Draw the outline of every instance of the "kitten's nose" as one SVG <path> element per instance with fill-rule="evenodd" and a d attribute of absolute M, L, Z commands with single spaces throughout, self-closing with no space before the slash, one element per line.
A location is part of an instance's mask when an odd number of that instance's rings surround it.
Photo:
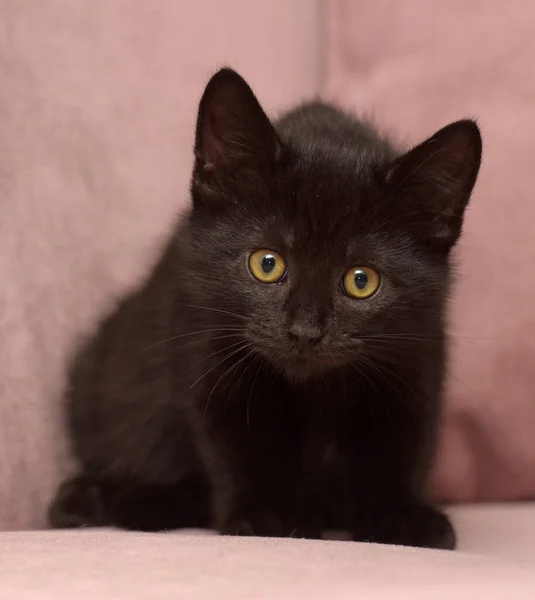
<path fill-rule="evenodd" d="M 298 349 L 303 351 L 318 344 L 323 337 L 322 331 L 318 328 L 294 323 L 289 327 L 287 332 L 289 339 L 293 341 Z"/>

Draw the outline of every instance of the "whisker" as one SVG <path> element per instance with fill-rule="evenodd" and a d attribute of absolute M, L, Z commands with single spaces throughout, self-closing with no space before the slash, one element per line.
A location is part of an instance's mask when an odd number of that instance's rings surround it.
<path fill-rule="evenodd" d="M 371 419 L 373 424 L 374 432 L 376 429 L 376 423 L 374 410 L 374 406 L 370 399 L 369 395 L 365 394 L 366 399 L 370 414 Z M 361 378 L 365 377 L 368 382 L 369 379 L 362 369 L 360 369 L 358 365 L 354 363 L 350 362 L 349 365 Z M 341 352 L 337 352 L 344 358 L 345 358 Z"/>
<path fill-rule="evenodd" d="M 379 389 L 373 382 L 373 378 L 366 373 L 365 369 L 361 369 L 361 374 L 365 377 L 368 382 L 373 388 L 379 397 L 380 397 L 386 412 L 391 422 L 392 421 L 392 417 L 388 403 Z M 377 366 L 366 357 L 364 361 L 366 363 L 380 374 L 380 371 Z"/>
<path fill-rule="evenodd" d="M 246 321 L 250 321 L 250 318 L 239 314 L 234 312 L 216 308 L 192 304 L 177 303 L 182 306 L 215 312 L 231 316 L 242 319 Z"/>
<path fill-rule="evenodd" d="M 247 342 L 242 345 L 229 354 L 224 357 L 209 369 L 200 376 L 190 387 L 191 390 L 198 383 L 208 374 L 212 371 L 218 366 L 226 360 L 234 355 L 239 352 L 250 346 L 250 342 Z M 236 344 L 232 345 L 236 347 Z M 228 349 L 228 347 L 224 349 Z"/>
<path fill-rule="evenodd" d="M 404 395 L 393 383 L 388 377 L 384 377 L 383 379 L 389 386 L 392 389 L 396 392 L 398 396 L 409 410 L 415 417 L 421 418 L 421 416 L 407 400 Z M 380 367 L 382 371 L 396 378 L 402 385 L 405 388 L 412 394 L 416 401 L 418 400 L 418 396 L 412 387 L 408 385 L 406 381 L 397 373 L 395 371 L 384 365 L 381 365 Z M 405 366 L 411 366 L 406 364 Z"/>
<path fill-rule="evenodd" d="M 254 362 L 254 358 L 252 358 L 246 365 L 244 370 L 241 373 L 240 378 L 235 380 L 234 383 L 230 389 L 228 393 L 228 397 L 230 398 L 240 380 L 242 379 L 247 371 Z M 247 356 L 251 356 L 252 350 L 251 352 L 247 354 Z M 228 387 L 229 383 L 227 383 L 225 387 L 225 389 Z"/>
<path fill-rule="evenodd" d="M 415 369 L 415 365 L 401 359 L 406 359 L 407 355 L 406 349 L 401 349 L 393 347 L 388 350 L 396 355 L 395 358 L 395 362 L 401 366 L 410 368 Z M 475 397 L 473 398 L 479 399 L 478 395 L 467 385 L 461 380 L 450 372 L 447 367 L 444 367 L 444 375 L 456 381 Z M 383 352 L 384 348 L 379 347 L 378 350 Z"/>
<path fill-rule="evenodd" d="M 443 339 L 446 341 L 464 341 L 468 342 L 485 341 L 492 341 L 496 338 L 465 336 L 461 336 L 453 334 L 449 334 L 417 332 L 410 333 L 406 332 L 404 333 L 380 333 L 368 335 L 362 335 L 364 336 L 357 335 L 356 338 L 364 340 L 369 339 L 405 339 L 424 340 L 428 339 L 432 340 L 437 339 Z"/>
<path fill-rule="evenodd" d="M 243 332 L 238 332 L 220 336 L 210 337 L 209 340 L 202 339 L 192 340 L 183 344 L 181 344 L 174 349 L 176 350 L 180 350 L 194 344 L 198 344 L 204 341 L 217 341 L 225 339 L 239 337 L 243 337 Z"/>
<path fill-rule="evenodd" d="M 359 359 L 377 372 L 383 382 L 387 384 L 398 396 L 413 415 L 419 418 L 422 416 L 414 412 L 414 408 L 400 391 L 386 375 L 394 376 L 414 397 L 417 401 L 418 397 L 415 392 L 400 375 L 382 363 L 379 363 L 366 355 L 366 357 L 360 356 Z M 403 366 L 415 368 L 413 365 L 406 363 Z M 383 404 L 385 401 L 383 397 Z"/>
<path fill-rule="evenodd" d="M 441 343 L 443 340 L 445 343 L 454 342 L 462 342 L 474 344 L 477 340 L 447 337 L 446 338 L 427 336 L 429 337 L 421 337 L 405 335 L 377 335 L 375 336 L 356 336 L 354 339 L 365 341 L 380 341 L 387 342 L 391 341 L 400 342 L 411 342 L 434 343 Z"/>
<path fill-rule="evenodd" d="M 462 386 L 477 399 L 480 400 L 480 397 L 467 385 L 461 380 L 457 377 L 452 374 L 446 367 L 444 370 L 446 376 L 450 377 L 451 378 L 456 381 Z"/>
<path fill-rule="evenodd" d="M 252 396 L 253 391 L 263 365 L 262 359 L 258 361 L 258 366 L 255 377 L 254 377 L 247 400 L 246 405 L 246 417 L 247 429 L 249 429 L 250 423 L 250 403 Z"/>
<path fill-rule="evenodd" d="M 242 340 L 239 341 L 228 345 L 204 357 L 199 361 L 192 365 L 188 370 L 192 370 L 192 369 L 213 357 L 221 353 L 231 349 L 243 343 L 249 343 Z"/>
<path fill-rule="evenodd" d="M 205 404 L 205 408 L 204 410 L 203 417 L 205 417 L 208 409 L 211 398 L 217 386 L 224 377 L 235 368 L 237 367 L 253 353 L 254 349 L 249 351 L 246 355 L 237 361 L 236 361 L 221 375 L 212 388 L 212 389 Z"/>
<path fill-rule="evenodd" d="M 230 331 L 241 332 L 246 330 L 246 328 L 236 328 L 227 327 L 223 328 L 214 328 L 195 331 L 182 334 L 170 337 L 159 341 L 143 349 L 142 352 L 145 352 L 153 348 L 166 343 L 187 337 L 195 335 L 199 335 L 203 333 L 210 333 L 215 332 Z"/>

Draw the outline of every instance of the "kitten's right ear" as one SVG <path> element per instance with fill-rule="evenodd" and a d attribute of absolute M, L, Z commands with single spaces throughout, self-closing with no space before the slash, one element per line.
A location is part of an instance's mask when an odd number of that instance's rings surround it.
<path fill-rule="evenodd" d="M 280 146 L 280 142 L 273 126 L 249 86 L 241 76 L 230 68 L 224 68 L 217 72 L 211 79 L 207 85 L 199 105 L 195 142 L 195 165 L 192 185 L 193 189 L 199 188 L 205 192 L 215 191 L 222 181 L 230 175 L 234 180 L 241 175 L 247 176 L 253 173 L 259 173 L 273 163 Z"/>
<path fill-rule="evenodd" d="M 400 157 L 395 161 L 387 176 L 394 196 L 402 196 L 403 209 L 410 220 L 410 226 L 416 230 L 419 238 L 436 247 L 448 251 L 456 242 L 461 232 L 464 213 L 479 172 L 482 149 L 481 135 L 477 124 L 471 120 L 461 120 L 444 127 L 427 140 Z"/>

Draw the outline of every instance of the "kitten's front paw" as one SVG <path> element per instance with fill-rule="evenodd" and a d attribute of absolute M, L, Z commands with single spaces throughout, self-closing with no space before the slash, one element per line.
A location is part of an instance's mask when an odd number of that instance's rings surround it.
<path fill-rule="evenodd" d="M 446 515 L 432 507 L 421 504 L 407 504 L 405 505 L 384 507 L 378 511 L 377 507 L 366 515 L 357 516 L 357 522 L 353 534 L 354 540 L 409 546 L 453 550 L 456 545 L 456 536 L 452 525 Z"/>
<path fill-rule="evenodd" d="M 101 489 L 97 482 L 85 475 L 79 475 L 62 483 L 49 510 L 49 522 L 53 528 L 74 528 L 90 526 L 101 526 L 105 524 L 104 511 L 104 504 Z"/>
<path fill-rule="evenodd" d="M 244 536 L 275 537 L 286 537 L 289 535 L 282 521 L 275 513 L 269 512 L 262 512 L 254 515 L 244 516 L 246 515 L 235 515 L 228 518 L 218 527 L 218 531 L 223 535 Z"/>
<path fill-rule="evenodd" d="M 300 539 L 322 539 L 322 530 L 320 526 L 311 525 L 309 526 L 300 526 L 293 528 L 289 534 L 290 537 Z"/>

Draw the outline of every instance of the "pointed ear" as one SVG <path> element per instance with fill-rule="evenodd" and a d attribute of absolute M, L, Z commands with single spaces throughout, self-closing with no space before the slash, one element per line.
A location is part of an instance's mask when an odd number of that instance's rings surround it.
<path fill-rule="evenodd" d="M 195 142 L 195 154 L 196 158 L 193 185 L 200 185 L 205 189 L 217 184 L 225 174 L 230 174 L 234 177 L 239 170 L 246 172 L 257 171 L 269 165 L 276 157 L 279 147 L 279 140 L 274 128 L 249 86 L 241 76 L 231 69 L 225 68 L 215 74 L 208 83 L 199 106 Z"/>
<path fill-rule="evenodd" d="M 387 175 L 393 195 L 399 196 L 410 222 L 410 226 L 418 229 L 418 234 L 425 242 L 448 251 L 455 244 L 461 232 L 464 213 L 477 177 L 481 161 L 482 145 L 480 130 L 473 120 L 461 120 L 444 127 L 427 140 L 396 160 Z"/>

